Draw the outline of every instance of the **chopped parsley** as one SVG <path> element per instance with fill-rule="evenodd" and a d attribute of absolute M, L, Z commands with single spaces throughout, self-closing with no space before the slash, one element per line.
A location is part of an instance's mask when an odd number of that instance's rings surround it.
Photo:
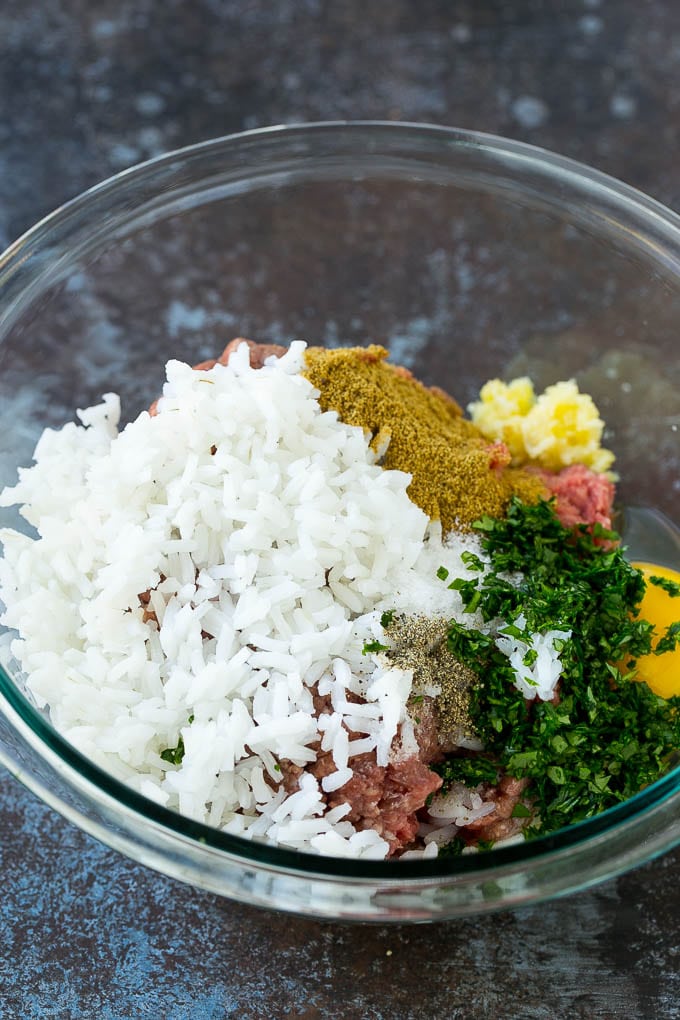
<path fill-rule="evenodd" d="M 477 555 L 470 551 L 464 551 L 461 555 L 461 560 L 466 566 L 468 570 L 481 571 L 484 569 L 484 565 L 480 558 Z"/>
<path fill-rule="evenodd" d="M 658 642 L 654 650 L 654 654 L 656 655 L 675 650 L 677 643 L 680 638 L 680 620 L 668 626 L 664 635 Z"/>
<path fill-rule="evenodd" d="M 382 613 L 380 621 L 382 627 L 385 629 L 389 628 L 393 621 L 395 613 L 395 610 L 387 610 Z"/>
<path fill-rule="evenodd" d="M 170 764 L 175 765 L 179 765 L 182 763 L 185 753 L 185 748 L 182 736 L 180 734 L 178 741 L 177 746 L 173 748 L 167 748 L 160 753 L 161 759 Z"/>
<path fill-rule="evenodd" d="M 479 839 L 476 844 L 470 844 L 460 836 L 456 836 L 450 842 L 439 848 L 438 858 L 443 858 L 460 856 L 467 847 L 471 845 L 475 847 L 478 851 L 486 851 L 493 848 L 494 842 L 489 840 Z"/>
<path fill-rule="evenodd" d="M 362 650 L 362 654 L 365 655 L 373 653 L 377 653 L 389 650 L 389 646 L 383 644 L 377 640 L 365 642 Z"/>
<path fill-rule="evenodd" d="M 438 857 L 443 858 L 460 856 L 467 845 L 466 840 L 459 836 L 455 836 L 454 839 L 439 848 Z"/>
<path fill-rule="evenodd" d="M 494 841 L 490 840 L 478 839 L 476 846 L 479 851 L 486 851 L 492 849 L 494 845 Z"/>
<path fill-rule="evenodd" d="M 480 772 L 494 765 L 510 776 L 532 778 L 528 792 L 542 831 L 550 831 L 594 815 L 628 798 L 658 778 L 677 762 L 680 745 L 680 698 L 663 699 L 634 679 L 635 659 L 652 651 L 653 625 L 637 617 L 645 586 L 643 575 L 626 561 L 613 533 L 602 528 L 570 530 L 560 523 L 549 501 L 529 506 L 514 498 L 506 519 L 483 518 L 474 524 L 491 565 L 483 578 L 453 581 L 468 611 L 478 610 L 486 621 L 501 617 L 511 630 L 520 614 L 527 620 L 523 633 L 572 630 L 561 650 L 562 674 L 558 702 L 527 701 L 513 684 L 514 671 L 489 634 L 451 622 L 448 637 L 450 651 L 481 678 L 471 694 L 470 716 L 483 743 L 485 757 L 451 758 L 441 767 L 446 783 L 457 779 L 470 785 L 482 780 Z M 680 623 L 671 625 L 656 650 L 671 650 L 680 638 Z M 524 832 L 537 835 L 538 823 Z M 514 585 L 506 577 L 515 574 Z"/>
<path fill-rule="evenodd" d="M 484 756 L 471 755 L 467 757 L 450 757 L 442 762 L 434 764 L 430 767 L 443 778 L 445 787 L 449 786 L 455 782 L 460 782 L 467 786 L 472 787 L 484 782 L 495 784 L 498 778 L 498 764 Z"/>
<path fill-rule="evenodd" d="M 676 597 L 680 596 L 680 583 L 674 581 L 657 575 L 652 575 L 648 577 L 648 582 L 656 586 L 661 588 L 665 591 L 672 597 Z"/>
<path fill-rule="evenodd" d="M 185 754 L 185 747 L 182 735 L 180 734 L 176 747 L 172 748 L 167 748 L 160 752 L 161 759 L 170 764 L 179 766 L 182 762 Z M 194 721 L 193 713 L 188 719 L 188 726 Z"/>

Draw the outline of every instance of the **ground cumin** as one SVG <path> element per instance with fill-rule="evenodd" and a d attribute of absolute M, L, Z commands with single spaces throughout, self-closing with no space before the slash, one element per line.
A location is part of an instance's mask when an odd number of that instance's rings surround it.
<path fill-rule="evenodd" d="M 375 344 L 365 348 L 331 349 L 312 347 L 307 350 L 304 374 L 320 392 L 319 402 L 323 410 L 335 410 L 344 423 L 361 426 L 371 434 L 371 446 L 379 455 L 388 442 L 382 462 L 384 467 L 408 472 L 413 476 L 408 492 L 411 499 L 431 518 L 441 520 L 444 533 L 455 527 L 463 531 L 484 513 L 497 518 L 504 515 L 511 496 L 516 495 L 526 502 L 535 503 L 545 491 L 540 481 L 523 470 L 507 467 L 507 452 L 496 444 L 490 444 L 472 423 L 463 418 L 461 409 L 452 398 L 437 388 L 426 388 L 405 369 L 387 364 L 388 350 Z"/>

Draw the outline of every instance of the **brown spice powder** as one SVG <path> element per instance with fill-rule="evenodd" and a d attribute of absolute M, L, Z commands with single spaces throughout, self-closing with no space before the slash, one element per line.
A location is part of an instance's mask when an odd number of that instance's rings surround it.
<path fill-rule="evenodd" d="M 458 404 L 440 389 L 424 387 L 406 369 L 387 364 L 388 351 L 380 346 L 372 345 L 365 348 L 331 349 L 312 347 L 307 350 L 304 374 L 320 393 L 319 401 L 323 410 L 335 410 L 345 423 L 362 427 L 371 434 L 371 446 L 377 454 L 390 441 L 382 462 L 384 467 L 408 472 L 413 476 L 408 491 L 411 499 L 432 519 L 440 519 L 444 533 L 455 527 L 464 530 L 484 513 L 494 517 L 504 517 L 511 496 L 516 495 L 529 504 L 535 502 L 546 492 L 540 480 L 523 470 L 506 467 L 501 450 L 486 440 L 472 423 L 464 418 Z"/>

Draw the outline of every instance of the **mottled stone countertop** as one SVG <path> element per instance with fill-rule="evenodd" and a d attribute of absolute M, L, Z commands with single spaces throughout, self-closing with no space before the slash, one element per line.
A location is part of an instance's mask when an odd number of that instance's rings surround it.
<path fill-rule="evenodd" d="M 169 148 L 258 125 L 308 120 L 376 118 L 434 122 L 482 129 L 540 144 L 599 167 L 678 209 L 680 202 L 680 5 L 674 0 L 393 0 L 389 3 L 247 0 L 4 0 L 0 7 L 0 248 L 52 208 L 115 171 Z M 537 907 L 433 926 L 359 927 L 324 924 L 256 911 L 159 876 L 99 844 L 50 811 L 3 772 L 0 776 L 2 904 L 0 908 L 0 1016 L 3 1020 L 163 1018 L 416 1018 L 668 1018 L 680 1016 L 680 852 L 676 852 L 599 888 Z"/>

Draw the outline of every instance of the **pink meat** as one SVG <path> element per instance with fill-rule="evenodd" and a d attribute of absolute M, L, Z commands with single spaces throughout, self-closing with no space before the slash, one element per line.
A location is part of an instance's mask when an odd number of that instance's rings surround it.
<path fill-rule="evenodd" d="M 391 856 L 415 841 L 419 826 L 417 812 L 423 808 L 429 796 L 442 786 L 442 778 L 430 770 L 427 763 L 442 754 L 436 737 L 434 707 L 430 704 L 427 712 L 419 705 L 419 713 L 430 721 L 423 732 L 427 731 L 427 740 L 418 740 L 421 753 L 384 766 L 378 765 L 375 750 L 350 758 L 353 774 L 349 781 L 336 791 L 323 795 L 329 809 L 348 803 L 351 809 L 346 817 L 358 830 L 373 829 L 389 843 Z M 300 776 L 305 772 L 310 773 L 319 781 L 337 771 L 332 752 L 321 750 L 320 741 L 309 746 L 318 754 L 315 761 L 301 768 L 284 758 L 279 761 L 283 785 L 287 793 L 292 793 L 298 788 Z M 314 708 L 317 716 L 329 713 L 332 709 L 330 695 L 321 696 L 313 689 Z M 348 730 L 349 740 L 360 738 L 362 734 Z M 348 692 L 348 701 L 361 702 L 358 696 Z"/>
<path fill-rule="evenodd" d="M 470 834 L 474 834 L 474 838 L 494 842 L 508 837 L 519 831 L 524 826 L 524 819 L 512 819 L 512 813 L 516 805 L 521 799 L 522 794 L 529 784 L 529 780 L 505 776 L 494 786 L 490 786 L 480 794 L 484 802 L 494 802 L 494 811 L 466 826 L 466 831 Z"/>
<path fill-rule="evenodd" d="M 350 803 L 350 812 L 347 818 L 360 830 L 370 828 L 376 831 L 390 844 L 390 856 L 415 840 L 419 825 L 417 813 L 425 804 L 427 798 L 442 786 L 442 778 L 434 773 L 415 756 L 383 767 L 378 765 L 374 754 L 364 754 L 352 759 L 353 776 L 344 786 L 330 795 L 328 801 L 330 808 L 346 803 Z"/>
<path fill-rule="evenodd" d="M 577 464 L 566 468 L 556 474 L 540 471 L 540 477 L 552 495 L 556 496 L 556 513 L 565 528 L 582 524 L 591 526 L 597 522 L 607 529 L 611 529 L 611 519 L 615 488 L 611 480 L 601 473 L 596 473 L 583 465 Z"/>
<path fill-rule="evenodd" d="M 286 353 L 286 348 L 279 345 L 259 343 L 243 338 L 238 337 L 229 342 L 218 359 L 210 359 L 193 366 L 194 370 L 201 371 L 210 371 L 217 363 L 226 365 L 232 352 L 238 348 L 242 343 L 246 343 L 249 349 L 249 359 L 252 368 L 257 369 L 262 368 L 267 357 L 272 355 L 279 357 Z M 154 417 L 157 413 L 157 400 L 152 403 L 149 409 L 149 414 Z"/>
<path fill-rule="evenodd" d="M 249 347 L 251 367 L 255 369 L 262 368 L 266 359 L 270 356 L 282 357 L 286 352 L 286 348 L 280 345 L 255 342 L 241 337 L 232 340 L 226 347 L 216 362 L 206 362 L 196 368 L 206 369 L 218 362 L 226 365 L 232 352 L 238 348 L 243 342 Z"/>
<path fill-rule="evenodd" d="M 418 759 L 426 765 L 442 759 L 442 749 L 438 718 L 434 698 L 425 695 L 417 707 L 417 718 L 413 719 L 413 712 L 411 712 L 415 739 L 418 746 Z"/>
<path fill-rule="evenodd" d="M 504 442 L 496 442 L 488 446 L 489 458 L 489 466 L 491 470 L 497 470 L 501 471 L 510 465 L 512 458 L 509 448 Z"/>
<path fill-rule="evenodd" d="M 432 771 L 415 756 L 403 761 L 389 765 L 386 772 L 385 785 L 381 805 L 383 835 L 390 843 L 390 854 L 406 846 L 414 840 L 419 828 L 417 813 L 425 804 L 429 796 L 439 790 L 442 785 L 442 778 Z"/>
<path fill-rule="evenodd" d="M 380 804 L 384 787 L 386 769 L 377 764 L 375 751 L 357 756 L 351 759 L 351 766 L 353 770 L 353 776 L 343 787 L 329 795 L 328 803 L 331 808 L 347 802 L 350 806 L 350 813 L 347 818 L 360 829 L 373 828 L 380 832 Z M 316 771 L 313 765 L 311 771 Z"/>

